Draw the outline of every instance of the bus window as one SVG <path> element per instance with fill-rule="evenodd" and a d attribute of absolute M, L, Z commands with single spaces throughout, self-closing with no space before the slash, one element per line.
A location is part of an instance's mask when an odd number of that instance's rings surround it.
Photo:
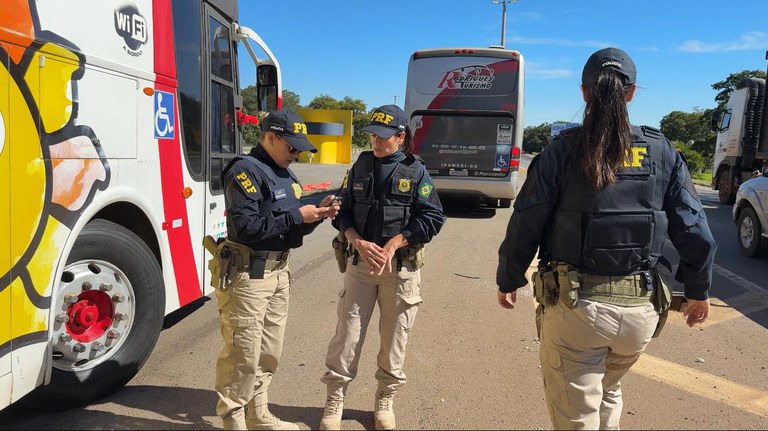
<path fill-rule="evenodd" d="M 209 104 L 210 110 L 209 122 L 210 152 L 210 185 L 212 192 L 219 193 L 223 191 L 220 176 L 222 169 L 227 163 L 238 151 L 236 137 L 236 116 L 234 102 L 235 89 L 233 79 L 233 43 L 231 39 L 229 26 L 224 24 L 225 20 L 217 15 L 214 11 L 210 11 L 209 22 L 209 37 L 208 44 L 210 51 L 210 66 L 209 70 L 210 82 Z"/>

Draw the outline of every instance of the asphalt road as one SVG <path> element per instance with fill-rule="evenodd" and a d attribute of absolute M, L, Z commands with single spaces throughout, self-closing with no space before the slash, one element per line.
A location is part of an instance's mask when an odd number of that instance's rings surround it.
<path fill-rule="evenodd" d="M 512 209 L 465 208 L 454 206 L 447 209 L 449 219 L 440 235 L 427 247 L 427 263 L 422 273 L 422 295 L 424 300 L 411 335 L 405 367 L 409 382 L 394 400 L 398 423 L 402 429 L 548 429 L 550 425 L 544 401 L 538 362 L 538 344 L 533 317 L 534 304 L 529 287 L 521 290 L 517 307 L 510 311 L 497 306 L 495 295 L 496 252 L 504 234 Z M 712 294 L 714 307 L 710 321 L 693 329 L 686 327 L 680 315 L 671 315 L 663 334 L 652 342 L 646 354 L 623 380 L 625 403 L 621 426 L 627 429 L 768 429 L 768 361 L 764 346 L 768 345 L 768 258 L 748 259 L 739 254 L 729 207 L 718 204 L 715 193 L 702 186 L 700 192 L 718 247 Z M 169 317 L 155 351 L 143 369 L 125 388 L 96 404 L 59 413 L 36 412 L 15 404 L 0 413 L 0 429 L 219 429 L 222 423 L 215 414 L 214 363 L 221 346 L 215 300 L 203 300 Z M 334 330 L 336 301 L 342 281 L 329 243 L 335 231 L 325 222 L 292 256 L 291 266 L 293 281 L 291 307 L 283 358 L 270 390 L 271 410 L 286 420 L 298 422 L 302 428 L 317 428 L 326 392 L 319 379 L 324 370 L 325 350 Z M 373 429 L 372 413 L 378 340 L 375 314 L 363 350 L 358 377 L 350 386 L 342 426 L 346 429 Z M 295 169 L 306 185 L 332 179 L 337 187 L 348 165 L 300 165 Z M 667 249 L 670 259 L 675 260 L 674 248 Z M 319 194 L 306 198 L 311 201 L 321 198 Z"/>

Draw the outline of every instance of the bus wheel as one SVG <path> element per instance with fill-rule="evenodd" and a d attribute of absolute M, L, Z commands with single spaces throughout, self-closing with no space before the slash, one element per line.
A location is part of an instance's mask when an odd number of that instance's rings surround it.
<path fill-rule="evenodd" d="M 155 257 L 147 245 L 136 235 L 122 226 L 105 220 L 97 219 L 87 225 L 76 241 L 59 282 L 52 294 L 52 314 L 50 346 L 53 366 L 50 384 L 39 387 L 23 400 L 27 406 L 49 410 L 60 410 L 80 405 L 103 397 L 117 390 L 133 378 L 147 359 L 156 344 L 164 318 L 165 296 L 162 272 Z"/>
<path fill-rule="evenodd" d="M 498 207 L 501 208 L 510 208 L 512 203 L 512 200 L 510 199 L 499 199 L 498 202 Z"/>

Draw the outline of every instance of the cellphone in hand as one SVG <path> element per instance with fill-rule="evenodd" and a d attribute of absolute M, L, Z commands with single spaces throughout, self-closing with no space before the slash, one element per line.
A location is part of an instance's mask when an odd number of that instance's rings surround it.
<path fill-rule="evenodd" d="M 341 198 L 335 198 L 335 199 L 328 202 L 325 206 L 326 207 L 330 207 L 334 205 L 341 205 Z"/>

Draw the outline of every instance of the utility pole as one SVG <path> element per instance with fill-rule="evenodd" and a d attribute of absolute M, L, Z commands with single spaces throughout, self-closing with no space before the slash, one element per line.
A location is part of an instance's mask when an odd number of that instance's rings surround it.
<path fill-rule="evenodd" d="M 506 19 L 506 15 L 507 3 L 512 3 L 518 0 L 491 0 L 495 4 L 503 4 L 502 15 L 501 40 L 500 44 L 503 49 L 505 46 L 505 41 Z"/>

